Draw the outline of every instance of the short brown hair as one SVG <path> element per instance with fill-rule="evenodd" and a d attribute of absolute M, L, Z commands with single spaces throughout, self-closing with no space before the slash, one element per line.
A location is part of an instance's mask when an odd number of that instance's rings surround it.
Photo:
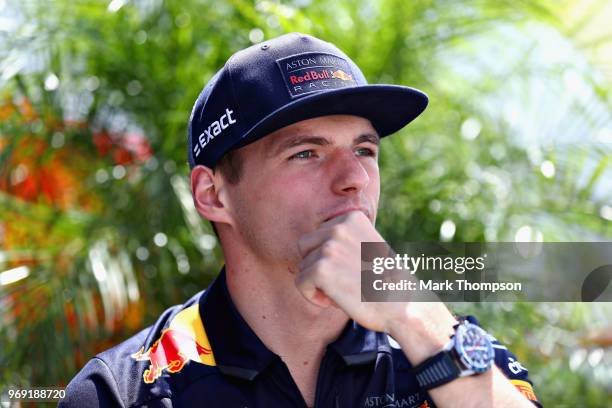
<path fill-rule="evenodd" d="M 216 164 L 215 169 L 219 171 L 229 184 L 235 185 L 239 182 L 242 176 L 243 170 L 243 161 L 238 149 L 232 150 L 225 154 Z"/>
<path fill-rule="evenodd" d="M 243 171 L 243 163 L 242 158 L 238 150 L 232 150 L 225 154 L 217 163 L 213 171 L 219 171 L 229 184 L 234 185 L 240 181 Z M 210 221 L 213 231 L 218 239 L 220 238 L 214 222 Z"/>

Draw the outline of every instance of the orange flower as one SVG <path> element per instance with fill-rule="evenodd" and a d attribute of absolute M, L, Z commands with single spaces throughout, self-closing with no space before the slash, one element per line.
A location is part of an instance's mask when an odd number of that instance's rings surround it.
<path fill-rule="evenodd" d="M 18 141 L 13 153 L 0 173 L 0 190 L 30 202 L 46 201 L 57 207 L 64 209 L 78 205 L 80 189 L 80 181 L 85 175 L 84 168 L 77 168 L 78 162 L 74 159 L 81 156 L 80 152 L 66 148 L 59 150 L 48 151 L 49 145 L 43 140 L 29 136 L 23 137 Z"/>
<path fill-rule="evenodd" d="M 22 116 L 28 121 L 32 121 L 38 118 L 38 114 L 35 111 L 32 104 L 29 99 L 24 97 L 25 98 L 22 98 L 19 104 L 19 109 Z"/>
<path fill-rule="evenodd" d="M 7 119 L 12 115 L 15 113 L 16 109 L 14 104 L 10 101 L 6 101 L 1 104 L 0 105 L 0 121 L 6 120 Z"/>

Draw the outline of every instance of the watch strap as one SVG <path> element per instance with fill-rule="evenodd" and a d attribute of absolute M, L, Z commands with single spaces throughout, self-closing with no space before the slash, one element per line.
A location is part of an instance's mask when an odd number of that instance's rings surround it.
<path fill-rule="evenodd" d="M 426 390 L 440 386 L 460 377 L 460 371 L 451 354 L 452 351 L 444 350 L 426 360 L 413 369 L 415 376 L 420 387 Z"/>

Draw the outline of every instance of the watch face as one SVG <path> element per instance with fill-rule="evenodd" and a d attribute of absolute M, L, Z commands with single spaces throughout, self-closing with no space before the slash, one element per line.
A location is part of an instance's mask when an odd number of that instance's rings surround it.
<path fill-rule="evenodd" d="M 468 322 L 465 322 L 457 327 L 456 333 L 455 348 L 461 361 L 468 369 L 478 373 L 486 371 L 490 368 L 494 359 L 494 350 L 486 332 L 478 326 Z"/>

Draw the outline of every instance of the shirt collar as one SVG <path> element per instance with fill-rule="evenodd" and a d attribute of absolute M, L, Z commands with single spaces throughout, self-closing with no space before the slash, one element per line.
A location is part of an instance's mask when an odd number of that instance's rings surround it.
<path fill-rule="evenodd" d="M 225 267 L 200 299 L 200 314 L 211 345 L 217 366 L 223 374 L 248 380 L 252 380 L 273 361 L 280 358 L 274 353 L 268 349 L 248 325 L 236 308 L 232 300 L 227 287 Z M 390 347 L 386 334 L 369 331 L 351 320 L 347 324 L 340 336 L 328 346 L 342 357 L 343 361 L 349 366 L 369 363 L 375 360 L 379 352 L 390 352 Z"/>
<path fill-rule="evenodd" d="M 265 369 L 277 356 L 265 346 L 244 320 L 234 305 L 227 288 L 225 267 L 200 300 L 200 313 L 206 331 L 208 335 L 218 368 L 222 373 L 241 378 L 252 380 L 257 374 Z"/>
<path fill-rule="evenodd" d="M 328 345 L 341 356 L 345 363 L 350 366 L 370 363 L 376 360 L 378 353 L 383 352 L 391 353 L 391 347 L 386 334 L 369 330 L 361 326 L 352 320 L 349 321 L 337 340 Z"/>

